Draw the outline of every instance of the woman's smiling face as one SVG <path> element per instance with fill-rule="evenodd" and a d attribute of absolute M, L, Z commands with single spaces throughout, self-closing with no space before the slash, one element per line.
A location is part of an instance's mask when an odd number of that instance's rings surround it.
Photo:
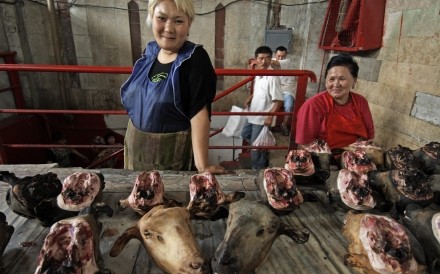
<path fill-rule="evenodd" d="M 352 89 L 356 81 L 356 80 L 352 75 L 349 69 L 345 66 L 335 66 L 328 70 L 326 80 L 326 88 L 328 92 L 333 98 L 336 102 L 340 104 L 344 104 L 348 101 L 349 93 Z"/>
<path fill-rule="evenodd" d="M 174 1 L 168 0 L 164 0 L 157 5 L 154 10 L 152 22 L 152 28 L 155 39 L 161 49 L 173 53 L 177 53 L 185 42 L 189 33 L 191 23 L 188 16 L 182 11 L 178 10 Z"/>

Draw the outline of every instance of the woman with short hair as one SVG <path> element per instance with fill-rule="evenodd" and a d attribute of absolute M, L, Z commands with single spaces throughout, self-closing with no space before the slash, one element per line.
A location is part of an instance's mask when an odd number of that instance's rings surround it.
<path fill-rule="evenodd" d="M 133 170 L 191 170 L 192 155 L 198 172 L 224 173 L 224 168 L 208 164 L 208 150 L 210 127 L 211 104 L 216 92 L 216 75 L 206 50 L 200 45 L 187 41 L 191 24 L 194 20 L 195 12 L 192 0 L 154 0 L 149 2 L 149 19 L 155 40 L 148 43 L 143 55 L 135 64 L 132 75 L 121 88 L 121 98 L 130 118 L 124 142 L 124 167 Z"/>
<path fill-rule="evenodd" d="M 358 76 L 359 66 L 351 55 L 343 53 L 332 57 L 327 66 L 325 74 L 325 81 L 326 91 L 319 93 L 305 101 L 298 112 L 296 134 L 296 143 L 303 146 L 307 146 L 318 139 L 326 141 L 330 148 L 334 151 L 349 145 L 359 140 L 372 140 L 374 137 L 374 124 L 367 100 L 361 95 L 353 92 Z"/>

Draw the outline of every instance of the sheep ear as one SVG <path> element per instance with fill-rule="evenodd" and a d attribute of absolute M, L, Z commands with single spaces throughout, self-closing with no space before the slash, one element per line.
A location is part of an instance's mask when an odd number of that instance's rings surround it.
<path fill-rule="evenodd" d="M 141 241 L 141 237 L 138 226 L 134 226 L 129 228 L 115 241 L 109 253 L 111 257 L 115 257 L 119 255 L 122 250 L 131 239 L 135 238 Z"/>
<path fill-rule="evenodd" d="M 289 227 L 285 224 L 283 223 L 281 223 L 279 227 L 279 234 L 281 235 L 285 235 L 292 239 L 295 243 L 302 244 L 306 243 L 308 241 L 310 234 L 307 232 L 301 231 L 297 229 Z"/>

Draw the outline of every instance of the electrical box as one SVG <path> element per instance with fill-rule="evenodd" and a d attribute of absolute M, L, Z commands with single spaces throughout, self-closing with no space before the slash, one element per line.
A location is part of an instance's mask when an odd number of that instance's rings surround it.
<path fill-rule="evenodd" d="M 265 35 L 265 45 L 269 47 L 273 50 L 274 52 L 277 47 L 282 46 L 289 50 L 291 43 L 293 30 L 291 29 L 267 29 Z"/>
<path fill-rule="evenodd" d="M 382 45 L 385 5 L 386 0 L 330 0 L 321 32 L 319 48 L 327 50 L 346 51 L 362 51 L 381 48 Z"/>

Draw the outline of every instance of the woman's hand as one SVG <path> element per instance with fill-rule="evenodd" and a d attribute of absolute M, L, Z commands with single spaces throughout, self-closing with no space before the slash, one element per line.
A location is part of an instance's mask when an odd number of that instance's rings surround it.
<path fill-rule="evenodd" d="M 223 167 L 214 165 L 211 165 L 202 170 L 199 170 L 199 173 L 208 172 L 212 174 L 225 174 L 226 172 L 226 171 Z"/>

